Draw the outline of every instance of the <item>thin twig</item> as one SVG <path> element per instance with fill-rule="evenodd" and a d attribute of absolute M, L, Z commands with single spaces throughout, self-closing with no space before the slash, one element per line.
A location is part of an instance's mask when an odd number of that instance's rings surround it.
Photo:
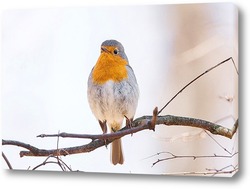
<path fill-rule="evenodd" d="M 224 147 L 212 136 L 211 137 L 211 133 L 210 135 L 205 129 L 204 131 L 216 144 L 229 154 L 233 154 Z"/>
<path fill-rule="evenodd" d="M 210 68 L 209 69 L 202 73 L 192 80 L 176 93 L 166 104 L 162 107 L 158 113 L 158 115 L 174 100 L 178 95 L 190 85 L 200 78 L 201 77 L 214 69 L 222 64 L 226 63 L 227 61 L 232 60 L 233 63 L 236 71 L 237 73 L 238 74 L 239 74 L 234 61 L 232 57 L 230 57 L 214 66 Z"/>
<path fill-rule="evenodd" d="M 9 168 L 9 169 L 13 169 L 8 159 L 4 153 L 2 151 L 2 156 L 4 159 Z"/>
<path fill-rule="evenodd" d="M 33 170 L 35 170 L 40 167 L 46 164 L 47 162 L 48 164 L 48 160 L 51 156 L 52 158 L 52 155 L 50 155 L 47 157 L 46 158 L 41 164 L 39 164 L 32 169 Z M 51 163 L 50 161 L 49 163 Z M 53 161 L 53 163 L 54 163 L 54 162 Z"/>
<path fill-rule="evenodd" d="M 57 164 L 62 170 L 63 171 L 67 171 L 67 168 L 70 172 L 71 171 L 73 170 L 63 161 L 57 157 L 53 156 L 54 155 L 49 155 L 42 163 L 34 167 L 32 170 L 35 170 L 42 166 L 44 166 L 48 164 Z M 58 161 L 49 161 L 50 158 L 54 158 Z"/>
<path fill-rule="evenodd" d="M 238 171 L 238 166 L 233 166 L 229 165 L 231 166 L 226 166 L 226 168 L 232 167 L 232 169 L 228 170 L 226 170 L 222 168 L 221 170 L 217 170 L 207 169 L 207 171 L 203 171 L 199 172 L 195 171 L 196 172 L 189 171 L 191 172 L 180 172 L 166 173 L 163 175 L 205 175 L 203 176 L 211 175 L 212 177 L 219 174 L 232 174 Z"/>
<path fill-rule="evenodd" d="M 65 166 L 64 168 L 63 163 L 62 165 L 60 161 L 61 159 L 60 160 L 58 155 L 54 157 L 57 159 L 57 162 L 59 166 L 62 170 L 63 171 L 65 171 Z M 57 150 L 59 150 L 59 137 L 57 137 Z M 59 133 L 59 132 L 58 131 L 58 133 Z M 58 152 L 58 154 L 59 154 L 59 153 Z"/>
<path fill-rule="evenodd" d="M 211 169 L 207 168 L 206 170 L 211 172 L 209 173 L 213 173 L 212 176 L 214 176 L 218 174 L 227 173 L 225 174 L 232 173 L 238 171 L 238 165 L 234 166 L 233 165 L 230 165 L 226 166 L 220 169 Z M 225 170 L 229 168 L 233 168 L 231 170 L 225 171 Z"/>
<path fill-rule="evenodd" d="M 176 155 L 170 152 L 161 152 L 156 154 L 153 156 L 159 155 L 165 153 L 163 154 L 167 154 L 171 156 L 170 157 L 159 159 L 152 164 L 152 167 L 156 165 L 158 163 L 163 161 L 167 161 L 169 160 L 186 158 L 190 159 L 190 158 L 194 160 L 204 158 L 231 158 L 239 153 L 237 152 L 236 152 L 231 155 L 216 155 L 218 154 L 210 155 L 203 155 L 199 156 L 193 155 Z M 152 155 L 151 157 L 153 157 Z"/>

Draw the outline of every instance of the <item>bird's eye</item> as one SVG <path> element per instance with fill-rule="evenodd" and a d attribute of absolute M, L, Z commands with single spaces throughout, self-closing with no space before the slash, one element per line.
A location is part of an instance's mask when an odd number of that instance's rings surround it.
<path fill-rule="evenodd" d="M 114 54 L 118 54 L 119 53 L 118 49 L 114 49 Z"/>

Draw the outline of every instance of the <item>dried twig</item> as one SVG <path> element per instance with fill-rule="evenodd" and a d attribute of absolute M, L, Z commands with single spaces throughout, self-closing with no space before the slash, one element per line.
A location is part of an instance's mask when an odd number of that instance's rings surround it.
<path fill-rule="evenodd" d="M 8 159 L 2 151 L 2 156 L 4 159 L 9 168 L 9 169 L 13 169 Z"/>
<path fill-rule="evenodd" d="M 177 96 L 189 86 L 201 77 L 214 69 L 223 64 L 229 61 L 230 60 L 231 60 L 238 75 L 239 75 L 239 73 L 234 61 L 232 57 L 229 57 L 231 58 L 226 58 L 228 59 L 224 60 L 216 65 L 210 68 L 204 72 L 202 73 L 192 80 L 177 92 L 163 107 L 159 110 L 158 115 L 174 100 Z"/>
<path fill-rule="evenodd" d="M 152 164 L 152 167 L 156 165 L 156 164 L 160 162 L 165 161 L 176 159 L 192 159 L 194 160 L 204 158 L 231 158 L 235 156 L 236 155 L 238 155 L 238 152 L 233 153 L 232 155 L 219 155 L 215 154 L 211 155 L 203 155 L 199 156 L 197 155 L 176 155 L 170 152 L 160 152 L 152 156 L 149 157 L 151 157 L 156 156 L 162 154 L 168 154 L 169 156 L 165 158 L 159 159 Z"/>
<path fill-rule="evenodd" d="M 166 173 L 163 175 L 193 175 L 191 176 L 197 175 L 201 175 L 206 176 L 211 175 L 212 177 L 216 175 L 223 174 L 232 174 L 237 172 L 239 168 L 238 169 L 238 165 L 234 166 L 233 165 L 229 165 L 229 166 L 224 167 L 220 169 L 208 169 L 207 167 L 206 171 L 196 172 L 198 171 L 192 172 L 193 171 L 187 172 L 180 172 Z"/>
<path fill-rule="evenodd" d="M 57 157 L 52 155 L 48 156 L 41 164 L 39 164 L 32 169 L 32 170 L 36 170 L 40 167 L 48 164 L 57 164 L 62 170 L 63 171 L 68 171 L 66 170 L 71 171 L 73 170 L 63 161 Z M 50 161 L 48 160 L 52 158 L 54 158 L 57 160 L 55 161 Z"/>

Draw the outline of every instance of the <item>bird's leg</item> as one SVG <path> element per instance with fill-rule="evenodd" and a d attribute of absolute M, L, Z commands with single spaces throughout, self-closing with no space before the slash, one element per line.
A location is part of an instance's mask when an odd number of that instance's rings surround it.
<path fill-rule="evenodd" d="M 125 114 L 124 116 L 126 119 L 126 127 L 130 129 L 132 128 L 132 126 L 133 116 L 130 120 Z M 131 133 L 131 137 L 133 134 L 134 133 Z"/>
<path fill-rule="evenodd" d="M 125 114 L 124 116 L 126 119 L 126 127 L 128 128 L 132 128 L 132 124 L 133 118 L 129 119 Z"/>
<path fill-rule="evenodd" d="M 106 134 L 107 132 L 107 127 L 106 120 L 103 121 L 103 122 L 99 120 L 98 119 L 99 123 L 99 124 L 103 132 L 103 134 Z M 104 139 L 105 145 L 107 149 L 107 139 Z"/>
<path fill-rule="evenodd" d="M 103 132 L 103 134 L 106 134 L 107 132 L 107 127 L 106 120 L 102 122 L 103 121 L 98 120 L 101 128 Z"/>

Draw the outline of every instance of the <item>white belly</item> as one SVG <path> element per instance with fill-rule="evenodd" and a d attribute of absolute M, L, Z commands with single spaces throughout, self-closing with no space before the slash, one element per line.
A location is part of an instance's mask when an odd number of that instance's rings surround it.
<path fill-rule="evenodd" d="M 97 119 L 102 121 L 106 120 L 109 125 L 115 123 L 117 123 L 121 125 L 125 115 L 127 118 L 133 118 L 136 110 L 138 99 L 139 94 L 138 93 L 138 89 L 133 86 L 126 81 L 116 83 L 110 80 L 101 86 L 91 85 L 93 86 L 89 87 L 88 96 L 90 106 L 93 113 Z"/>

